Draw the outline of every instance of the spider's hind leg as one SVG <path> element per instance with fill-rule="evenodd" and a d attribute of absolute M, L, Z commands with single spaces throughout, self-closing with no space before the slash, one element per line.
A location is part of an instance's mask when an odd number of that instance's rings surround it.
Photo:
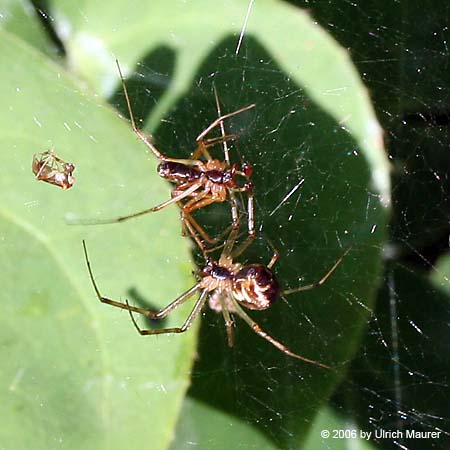
<path fill-rule="evenodd" d="M 103 303 L 122 309 L 135 312 L 154 320 L 158 320 L 164 318 L 195 294 L 200 288 L 200 283 L 198 283 L 177 298 L 168 305 L 160 310 L 155 312 L 150 310 L 130 305 L 127 301 L 124 303 L 102 296 L 93 275 L 93 273 L 88 255 L 85 241 L 82 240 L 86 263 L 91 282 L 98 299 Z"/>
<path fill-rule="evenodd" d="M 239 304 L 234 298 L 233 303 L 237 314 L 246 322 L 253 331 L 261 337 L 269 342 L 282 352 L 287 355 L 305 362 L 311 364 L 318 366 L 323 368 L 330 369 L 330 367 L 326 365 L 321 363 L 302 356 L 295 353 L 283 344 L 274 338 L 266 332 L 248 315 L 245 312 Z"/>
<path fill-rule="evenodd" d="M 135 327 L 140 334 L 143 335 L 167 334 L 174 333 L 182 333 L 188 330 L 191 326 L 194 321 L 201 311 L 207 299 L 208 292 L 205 288 L 200 296 L 196 302 L 191 312 L 184 323 L 181 327 L 168 328 L 158 329 L 141 329 L 137 323 L 132 313 L 132 308 L 128 309 L 131 319 Z M 181 304 L 179 302 L 176 306 L 171 309 L 171 311 Z M 199 289 L 197 285 L 195 290 Z M 129 306 L 128 303 L 127 301 L 127 306 Z"/>

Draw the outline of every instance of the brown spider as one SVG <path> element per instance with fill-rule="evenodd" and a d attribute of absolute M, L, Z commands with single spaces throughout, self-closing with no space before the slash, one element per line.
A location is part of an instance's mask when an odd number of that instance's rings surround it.
<path fill-rule="evenodd" d="M 75 164 L 64 162 L 61 158 L 57 157 L 53 150 L 50 150 L 45 152 L 34 154 L 32 162 L 32 170 L 35 175 L 37 180 L 43 181 L 60 187 L 64 190 L 71 188 L 74 183 L 74 179 L 72 174 L 75 169 Z"/>
<path fill-rule="evenodd" d="M 253 310 L 264 310 L 268 308 L 281 296 L 312 289 L 325 283 L 351 249 L 346 251 L 320 280 L 314 283 L 296 288 L 282 291 L 277 280 L 271 270 L 278 259 L 279 255 L 276 251 L 267 266 L 260 264 L 243 265 L 233 261 L 247 247 L 248 243 L 244 242 L 233 252 L 233 247 L 237 238 L 238 229 L 233 228 L 218 261 L 212 259 L 206 256 L 206 264 L 197 272 L 198 282 L 192 287 L 162 309 L 156 312 L 146 309 L 129 305 L 128 301 L 123 303 L 102 296 L 95 281 L 88 256 L 85 240 L 83 244 L 86 262 L 92 284 L 99 300 L 104 303 L 129 311 L 133 324 L 141 335 L 180 333 L 187 331 L 201 311 L 207 301 L 212 309 L 223 314 L 227 332 L 228 346 L 233 347 L 233 314 L 237 315 L 247 323 L 253 331 L 287 355 L 324 368 L 330 368 L 326 365 L 299 355 L 293 352 L 287 347 L 266 332 L 246 313 L 242 307 Z M 136 312 L 154 320 L 162 319 L 194 295 L 197 291 L 201 292 L 191 312 L 181 327 L 145 330 L 140 328 L 131 313 Z M 251 239 L 250 235 L 247 240 Z"/>
<path fill-rule="evenodd" d="M 197 232 L 207 243 L 214 243 L 218 241 L 211 238 L 197 221 L 192 217 L 191 213 L 210 204 L 224 202 L 229 198 L 231 202 L 233 228 L 239 228 L 237 207 L 234 195 L 237 192 L 245 192 L 248 196 L 248 234 L 254 236 L 253 187 L 249 179 L 253 168 L 244 162 L 241 166 L 230 163 L 226 141 L 237 136 L 231 135 L 226 135 L 223 126 L 224 120 L 255 107 L 254 103 L 236 111 L 227 114 L 221 115 L 218 98 L 215 91 L 217 108 L 219 116 L 204 130 L 196 138 L 197 147 L 189 159 L 178 159 L 168 157 L 161 153 L 142 131 L 136 125 L 126 84 L 119 64 L 116 59 L 133 131 L 161 162 L 157 169 L 160 176 L 176 184 L 170 199 L 160 204 L 148 209 L 112 220 L 97 222 L 95 223 L 109 223 L 120 222 L 152 212 L 158 211 L 174 203 L 180 205 L 183 224 L 200 246 L 202 242 L 198 239 Z M 225 155 L 225 162 L 213 158 L 207 148 L 223 142 Z M 204 139 L 212 130 L 220 125 L 222 136 L 209 139 Z M 239 184 L 238 177 L 243 177 L 245 180 L 244 184 Z"/>

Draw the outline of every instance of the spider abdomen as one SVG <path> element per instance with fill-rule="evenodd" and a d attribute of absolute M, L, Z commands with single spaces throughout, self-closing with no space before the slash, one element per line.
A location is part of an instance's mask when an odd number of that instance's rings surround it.
<path fill-rule="evenodd" d="M 181 183 L 184 182 L 196 181 L 200 178 L 202 174 L 199 170 L 192 166 L 187 165 L 180 163 L 169 161 L 162 161 L 158 166 L 158 175 L 170 181 L 173 181 Z"/>
<path fill-rule="evenodd" d="M 233 293 L 236 299 L 244 306 L 249 309 L 256 310 L 263 310 L 269 308 L 279 296 L 280 292 L 279 284 L 272 272 L 266 266 L 258 264 L 252 264 L 244 267 L 236 273 L 233 282 L 234 286 Z"/>

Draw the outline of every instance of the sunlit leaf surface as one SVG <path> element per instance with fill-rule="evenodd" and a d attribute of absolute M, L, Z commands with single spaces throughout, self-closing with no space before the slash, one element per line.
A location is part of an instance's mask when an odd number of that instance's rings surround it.
<path fill-rule="evenodd" d="M 108 107 L 35 51 L 3 33 L 0 42 L 1 59 L 10 61 L 9 70 L 0 72 L 0 95 L 3 105 L 3 117 L 0 125 L 1 157 L 1 206 L 0 221 L 3 313 L 1 317 L 0 338 L 2 396 L 0 406 L 3 423 L 0 433 L 2 445 L 13 448 L 139 448 L 151 439 L 154 448 L 165 448 L 169 441 L 183 394 L 187 386 L 195 336 L 195 332 L 172 338 L 146 339 L 139 336 L 126 313 L 99 303 L 89 281 L 80 240 L 86 239 L 97 281 L 105 295 L 137 303 L 139 295 L 147 305 L 161 306 L 187 287 L 189 268 L 186 242 L 182 242 L 176 210 L 164 212 L 125 224 L 81 227 L 67 225 L 63 219 L 68 213 L 85 218 L 106 218 L 140 209 L 167 198 L 169 190 L 156 178 L 154 161 L 150 161 L 124 122 Z M 30 168 L 33 154 L 53 147 L 65 160 L 75 163 L 75 184 L 69 192 L 35 180 Z M 186 313 L 181 311 L 169 323 L 180 322 Z"/>

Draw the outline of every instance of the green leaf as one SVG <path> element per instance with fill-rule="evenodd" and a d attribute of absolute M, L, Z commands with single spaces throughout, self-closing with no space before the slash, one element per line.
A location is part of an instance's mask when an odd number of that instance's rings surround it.
<path fill-rule="evenodd" d="M 435 265 L 430 277 L 430 280 L 433 285 L 448 294 L 450 294 L 450 254 L 447 253 L 437 261 L 436 265 Z"/>
<path fill-rule="evenodd" d="M 34 6 L 27 0 L 0 0 L 0 27 L 4 30 L 15 35 L 48 56 L 55 56 L 57 51 L 54 45 L 50 40 L 38 19 Z"/>
<path fill-rule="evenodd" d="M 184 402 L 180 415 L 180 420 L 175 434 L 175 438 L 170 447 L 171 450 L 180 450 L 194 447 L 199 450 L 224 450 L 232 448 L 237 448 L 241 445 L 251 445 L 261 450 L 276 450 L 277 448 L 270 440 L 250 424 L 243 421 L 238 420 L 234 417 L 194 399 L 187 397 Z"/>
<path fill-rule="evenodd" d="M 244 422 L 200 402 L 187 397 L 183 405 L 174 440 L 171 445 L 170 450 L 182 450 L 195 446 L 199 450 L 223 450 L 251 444 L 254 448 L 262 450 L 274 450 L 279 448 L 255 428 Z M 350 448 L 357 450 L 374 450 L 374 446 L 368 441 L 367 432 L 358 428 L 355 424 L 335 413 L 331 408 L 326 407 L 321 409 L 316 417 L 303 447 L 306 450 L 312 450 L 325 447 L 334 450 L 344 450 Z M 204 425 L 207 416 L 207 426 Z"/>
<path fill-rule="evenodd" d="M 332 450 L 346 450 L 350 448 L 353 450 L 375 450 L 375 447 L 368 439 L 366 430 L 358 428 L 359 427 L 348 419 L 342 417 L 330 408 L 323 408 L 318 414 L 310 431 L 304 447 L 307 450 L 313 450 L 319 448 L 326 448 Z M 373 434 L 370 436 L 373 438 Z"/>
<path fill-rule="evenodd" d="M 188 382 L 196 335 L 194 330 L 184 336 L 143 338 L 136 332 L 127 313 L 100 303 L 95 296 L 84 260 L 81 241 L 86 240 L 95 276 L 103 294 L 122 301 L 126 298 L 135 303 L 138 295 L 151 307 L 162 306 L 188 287 L 189 260 L 185 242 L 181 237 L 177 210 L 173 209 L 117 225 L 89 226 L 68 226 L 63 219 L 68 213 L 84 218 L 103 219 L 143 209 L 168 198 L 170 190 L 156 177 L 154 160 L 148 161 L 144 149 L 127 125 L 108 107 L 62 70 L 12 36 L 2 32 L 0 42 L 1 60 L 9 61 L 8 68 L 0 73 L 0 95 L 4 106 L 0 126 L 1 158 L 0 223 L 2 246 L 0 266 L 2 270 L 0 350 L 2 360 L 0 409 L 4 425 L 0 432 L 1 445 L 10 448 L 144 448 L 150 441 L 155 449 L 167 448 Z M 69 192 L 36 180 L 30 168 L 33 154 L 52 148 L 61 158 L 76 164 L 74 187 Z M 165 324 L 180 324 L 187 311 L 178 311 Z"/>

